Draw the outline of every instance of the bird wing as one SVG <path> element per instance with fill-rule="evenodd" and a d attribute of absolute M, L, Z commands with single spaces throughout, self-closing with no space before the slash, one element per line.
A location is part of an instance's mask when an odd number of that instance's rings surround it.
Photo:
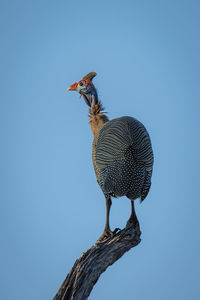
<path fill-rule="evenodd" d="M 135 159 L 139 164 L 144 166 L 147 171 L 151 173 L 152 171 L 153 159 L 153 155 L 150 138 L 148 133 L 143 124 L 134 118 L 126 116 L 120 118 L 114 119 L 106 123 L 105 124 L 100 131 L 97 142 L 96 149 L 96 163 L 99 169 L 101 170 L 111 165 L 116 161 L 120 159 L 125 156 L 127 149 L 131 147 Z"/>

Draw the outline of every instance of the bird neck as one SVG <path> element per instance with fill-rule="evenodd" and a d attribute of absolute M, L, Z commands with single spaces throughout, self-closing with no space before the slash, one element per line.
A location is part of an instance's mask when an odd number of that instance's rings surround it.
<path fill-rule="evenodd" d="M 105 123 L 109 121 L 108 118 L 103 111 L 104 109 L 100 101 L 96 104 L 91 106 L 91 108 L 89 110 L 89 121 L 92 132 L 94 137 L 97 136 L 98 133 Z"/>

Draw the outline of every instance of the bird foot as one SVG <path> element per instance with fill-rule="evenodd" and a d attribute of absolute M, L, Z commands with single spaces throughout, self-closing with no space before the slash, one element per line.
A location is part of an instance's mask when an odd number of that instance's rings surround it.
<path fill-rule="evenodd" d="M 102 234 L 98 240 L 97 239 L 96 244 L 100 244 L 106 242 L 118 233 L 120 230 L 121 229 L 117 228 L 112 232 L 111 230 L 104 230 L 103 234 Z"/>
<path fill-rule="evenodd" d="M 106 241 L 112 237 L 113 237 L 113 232 L 109 230 L 104 230 L 104 232 L 103 233 L 97 241 L 96 244 L 102 243 Z"/>
<path fill-rule="evenodd" d="M 136 229 L 137 231 L 137 235 L 140 236 L 141 234 L 139 222 L 134 220 L 131 218 L 127 221 L 126 226 L 126 228 L 128 228 L 132 227 Z"/>

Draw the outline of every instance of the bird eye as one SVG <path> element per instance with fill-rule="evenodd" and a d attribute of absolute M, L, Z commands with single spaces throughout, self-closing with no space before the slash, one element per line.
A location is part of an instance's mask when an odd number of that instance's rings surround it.
<path fill-rule="evenodd" d="M 84 84 L 85 83 L 81 81 L 79 84 L 79 86 L 83 86 Z"/>

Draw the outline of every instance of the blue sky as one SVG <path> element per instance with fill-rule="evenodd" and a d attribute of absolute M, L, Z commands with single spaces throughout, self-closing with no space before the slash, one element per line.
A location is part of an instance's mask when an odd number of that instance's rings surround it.
<path fill-rule="evenodd" d="M 105 203 L 103 195 L 96 182 L 91 159 L 92 134 L 88 124 L 88 108 L 78 94 L 66 92 L 66 88 L 89 72 L 94 71 L 98 73 L 94 83 L 110 119 L 125 115 L 136 117 L 145 125 L 151 136 L 155 159 L 151 192 L 142 204 L 137 203 L 136 208 L 142 232 L 142 243 L 125 255 L 102 275 L 91 293 L 90 300 L 134 298 L 138 300 L 199 299 L 200 240 L 199 229 L 200 225 L 199 178 L 199 152 L 200 46 L 199 34 L 200 22 L 200 1 L 85 1 L 0 1 L 1 43 L 0 54 L 1 66 L 0 80 L 1 86 L 0 114 L 1 150 L 0 180 L 1 284 L 0 298 L 4 300 L 18 299 L 43 300 L 52 298 L 76 259 L 93 244 L 103 231 L 105 222 Z M 114 199 L 111 214 L 111 228 L 124 227 L 130 214 L 130 204 L 127 198 Z"/>

